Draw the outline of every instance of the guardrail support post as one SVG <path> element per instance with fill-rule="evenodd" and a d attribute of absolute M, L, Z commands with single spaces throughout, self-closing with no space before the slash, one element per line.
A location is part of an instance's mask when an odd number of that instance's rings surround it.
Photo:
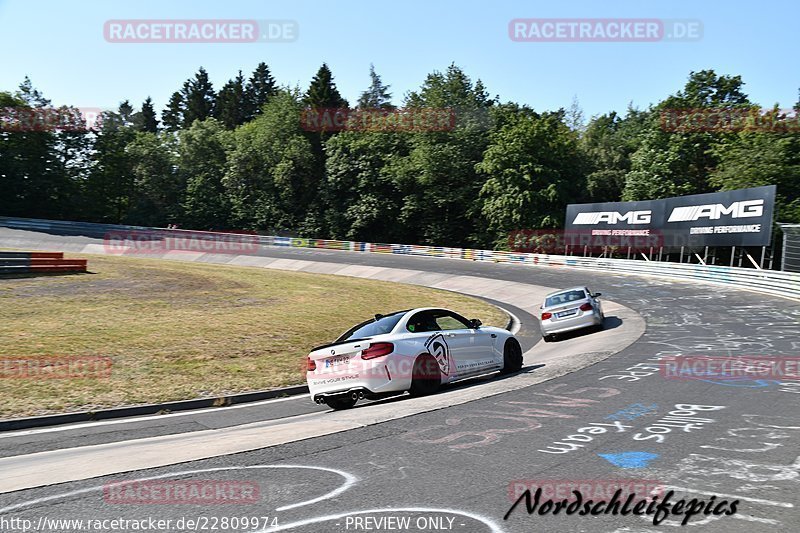
<path fill-rule="evenodd" d="M 660 246 L 659 248 L 658 261 L 661 262 L 662 260 L 663 246 Z"/>

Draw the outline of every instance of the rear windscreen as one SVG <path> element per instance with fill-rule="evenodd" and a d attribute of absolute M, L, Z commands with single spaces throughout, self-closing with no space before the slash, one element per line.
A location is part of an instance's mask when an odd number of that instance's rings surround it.
<path fill-rule="evenodd" d="M 585 292 L 581 290 L 573 290 L 575 291 L 570 291 L 553 295 L 546 298 L 545 307 L 549 307 L 569 303 L 575 301 L 582 300 L 586 298 Z"/>
<path fill-rule="evenodd" d="M 349 330 L 337 339 L 337 342 L 346 340 L 352 338 L 364 338 L 384 334 L 391 332 L 407 311 L 403 311 L 384 316 L 379 319 L 370 321 L 360 324 Z"/>

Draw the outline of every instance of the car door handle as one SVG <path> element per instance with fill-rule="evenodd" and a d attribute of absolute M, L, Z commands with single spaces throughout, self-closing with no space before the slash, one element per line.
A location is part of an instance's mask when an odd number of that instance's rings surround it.
<path fill-rule="evenodd" d="M 496 334 L 492 333 L 491 336 L 491 338 L 496 338 L 497 336 Z"/>
<path fill-rule="evenodd" d="M 456 334 L 454 333 L 450 333 L 446 336 L 451 337 L 456 337 Z"/>

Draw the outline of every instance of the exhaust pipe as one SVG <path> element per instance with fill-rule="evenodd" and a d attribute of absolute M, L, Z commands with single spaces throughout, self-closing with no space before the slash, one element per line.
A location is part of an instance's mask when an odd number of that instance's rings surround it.
<path fill-rule="evenodd" d="M 365 396 L 364 397 L 364 392 L 362 391 L 361 390 L 358 394 L 359 399 L 363 400 Z"/>
<path fill-rule="evenodd" d="M 357 401 L 359 398 L 359 393 L 355 392 L 354 391 L 351 395 L 351 397 L 353 401 Z"/>

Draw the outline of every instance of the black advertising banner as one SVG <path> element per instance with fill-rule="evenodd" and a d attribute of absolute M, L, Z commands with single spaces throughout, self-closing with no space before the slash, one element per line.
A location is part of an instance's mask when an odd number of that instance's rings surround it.
<path fill-rule="evenodd" d="M 645 201 L 584 204 L 571 204 L 567 206 L 565 232 L 577 236 L 572 240 L 577 242 L 579 236 L 593 240 L 604 239 L 608 245 L 625 245 L 627 239 L 645 240 L 652 246 L 678 247 L 683 246 L 768 246 L 771 240 L 773 215 L 776 189 L 774 185 L 753 188 Z"/>

